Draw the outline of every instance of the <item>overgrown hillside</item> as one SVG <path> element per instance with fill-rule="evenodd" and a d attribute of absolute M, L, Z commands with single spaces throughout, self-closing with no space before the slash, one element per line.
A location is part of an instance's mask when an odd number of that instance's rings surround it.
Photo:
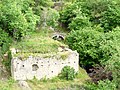
<path fill-rule="evenodd" d="M 88 88 L 91 90 L 115 90 L 120 89 L 120 85 L 117 83 L 120 83 L 120 73 L 119 75 L 120 62 L 118 58 L 120 57 L 120 31 L 120 24 L 119 20 L 120 18 L 120 14 L 119 7 L 120 9 L 120 4 L 118 0 L 77 0 L 72 4 L 71 4 L 65 8 L 65 9 L 60 12 L 60 21 L 67 27 L 70 32 L 66 39 L 66 41 L 70 48 L 79 52 L 80 56 L 80 66 L 81 66 L 86 69 L 90 76 L 93 80 L 94 83 L 97 83 L 97 85 L 88 85 Z"/>
<path fill-rule="evenodd" d="M 30 81 L 27 81 L 32 89 L 35 90 L 45 89 L 50 90 L 68 89 L 73 90 L 120 90 L 120 73 L 119 75 L 120 69 L 120 59 L 119 61 L 120 55 L 120 5 L 119 0 L 61 0 L 1 0 L 0 3 L 0 71 L 5 71 L 6 66 L 6 72 L 10 72 L 11 54 L 10 49 L 15 49 L 17 53 L 16 56 L 26 57 L 30 55 L 43 54 L 55 54 L 59 51 L 58 48 L 61 47 L 68 47 L 73 50 L 78 50 L 80 61 L 79 59 L 80 70 L 73 81 L 71 80 L 64 80 L 57 77 L 50 80 L 46 79 L 40 80 L 35 79 Z M 8 80 L 4 79 L 0 83 L 0 90 L 9 90 L 20 89 L 17 82 L 10 78 Z M 72 76 L 71 71 L 67 69 L 64 74 L 69 73 L 64 77 Z M 61 35 L 61 38 L 58 38 L 57 35 Z M 89 78 L 90 75 L 91 81 Z M 88 74 L 87 76 L 86 71 Z M 10 77 L 10 75 L 7 76 Z M 9 73 L 4 73 L 7 74 Z"/>

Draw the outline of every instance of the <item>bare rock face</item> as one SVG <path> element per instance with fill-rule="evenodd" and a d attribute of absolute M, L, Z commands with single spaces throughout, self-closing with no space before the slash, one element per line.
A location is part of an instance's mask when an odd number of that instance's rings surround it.
<path fill-rule="evenodd" d="M 55 55 L 47 57 L 34 56 L 30 56 L 24 60 L 22 60 L 18 57 L 13 57 L 12 60 L 11 65 L 11 69 L 12 77 L 16 80 L 30 80 L 34 78 L 35 77 L 39 80 L 46 77 L 47 78 L 51 78 L 58 75 L 61 71 L 64 66 L 70 66 L 74 68 L 77 73 L 79 66 L 79 54 L 75 51 L 69 50 L 71 49 L 65 49 L 68 51 L 59 52 L 58 54 L 60 55 L 54 56 Z"/>

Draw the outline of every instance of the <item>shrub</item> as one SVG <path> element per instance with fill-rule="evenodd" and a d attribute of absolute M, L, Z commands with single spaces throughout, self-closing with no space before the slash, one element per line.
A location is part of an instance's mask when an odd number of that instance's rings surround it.
<path fill-rule="evenodd" d="M 101 13 L 101 17 L 100 21 L 101 27 L 103 27 L 105 31 L 106 32 L 107 32 L 118 26 L 120 26 L 120 10 L 119 12 L 120 8 L 120 5 L 117 5 L 118 3 L 117 4 L 112 6 L 112 5 L 108 7 L 109 8 L 105 11 Z"/>
<path fill-rule="evenodd" d="M 24 0 L 15 0 L 17 1 L 13 0 L 3 0 L 2 2 L 1 0 L 0 7 L 1 7 L 0 12 L 1 13 L 0 16 L 0 27 L 8 33 L 10 33 L 8 34 L 16 39 L 19 39 L 27 33 L 27 32 L 32 31 L 34 30 L 36 25 L 37 17 L 33 12 L 31 7 L 30 6 L 31 3 L 27 0 L 28 1 Z"/>
<path fill-rule="evenodd" d="M 110 58 L 110 60 L 105 63 L 107 70 L 111 70 L 113 74 L 113 82 L 115 83 L 118 90 L 120 89 L 120 84 L 119 86 L 120 78 L 120 72 L 119 74 L 120 70 L 120 52 L 118 53 L 117 53 Z M 119 51 L 120 51 L 120 50 L 119 49 Z"/>
<path fill-rule="evenodd" d="M 91 66 L 95 64 L 97 64 L 104 63 L 104 62 L 109 60 L 111 57 L 113 55 L 117 53 L 118 53 L 119 49 L 120 39 L 119 41 L 120 37 L 120 33 L 119 30 L 114 32 L 114 31 L 106 33 L 100 32 L 101 30 L 102 32 L 102 29 L 97 27 L 98 28 L 85 28 L 81 30 L 75 31 L 73 31 L 67 36 L 66 41 L 70 48 L 74 50 L 77 50 L 80 56 L 80 64 L 86 67 L 87 66 Z"/>
<path fill-rule="evenodd" d="M 87 17 L 80 14 L 79 14 L 74 18 L 73 19 L 69 25 L 69 29 L 72 30 L 79 30 L 85 27 L 90 27 L 91 26 L 91 22 L 90 22 L 88 17 L 87 19 Z"/>
<path fill-rule="evenodd" d="M 6 32 L 4 32 L 0 27 L 0 55 L 4 54 L 9 48 L 10 42 L 11 44 L 11 39 Z"/>
<path fill-rule="evenodd" d="M 42 6 L 43 6 L 47 7 L 53 5 L 53 4 L 52 0 L 43 0 L 37 1 L 39 0 L 34 0 L 37 5 Z"/>
<path fill-rule="evenodd" d="M 51 9 L 49 8 L 47 12 L 46 21 L 48 26 L 50 26 L 54 28 L 56 28 L 58 25 L 59 13 L 60 12 L 55 11 L 57 10 Z"/>
<path fill-rule="evenodd" d="M 64 9 L 60 14 L 60 21 L 65 24 L 66 24 L 67 27 L 70 27 L 70 29 L 74 29 L 75 30 L 82 27 L 82 28 L 87 24 L 88 26 L 88 22 L 91 22 L 93 26 L 96 25 L 100 25 L 103 29 L 104 27 L 104 32 L 112 31 L 112 29 L 118 26 L 120 26 L 120 13 L 119 8 L 120 10 L 120 5 L 119 1 L 115 0 L 111 1 L 112 0 L 76 0 L 75 2 Z M 87 19 L 85 18 L 86 16 L 87 18 Z"/>
<path fill-rule="evenodd" d="M 62 70 L 60 74 L 60 78 L 67 80 L 74 80 L 74 79 L 76 75 L 74 68 L 72 68 L 69 66 L 65 66 Z"/>
<path fill-rule="evenodd" d="M 98 50 L 101 40 L 100 41 L 101 34 L 102 33 L 94 30 L 91 29 L 93 28 L 84 28 L 84 29 L 76 31 L 73 31 L 67 36 L 66 41 L 70 48 L 74 50 L 77 50 L 78 54 L 79 52 L 80 58 L 80 64 L 84 66 L 91 65 L 96 64 L 94 63 L 99 63 L 98 59 L 99 61 L 99 57 L 100 51 L 99 48 Z"/>
<path fill-rule="evenodd" d="M 103 80 L 105 81 L 99 81 L 99 83 L 98 84 L 90 83 L 90 82 L 84 85 L 85 90 L 116 90 L 116 86 L 115 83 L 108 80 Z"/>
<path fill-rule="evenodd" d="M 65 8 L 64 9 L 64 10 L 60 12 L 60 21 L 66 25 L 68 28 L 68 24 L 70 24 L 73 18 L 77 17 L 76 16 L 79 12 L 78 7 L 76 5 L 72 4 L 70 5 Z M 76 11 L 76 9 L 77 9 L 77 10 Z"/>

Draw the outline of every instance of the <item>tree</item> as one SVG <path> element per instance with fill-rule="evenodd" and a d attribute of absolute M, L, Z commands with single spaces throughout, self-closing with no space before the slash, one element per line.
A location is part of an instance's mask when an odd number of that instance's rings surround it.
<path fill-rule="evenodd" d="M 11 36 L 16 39 L 19 39 L 24 36 L 27 32 L 32 31 L 35 29 L 36 23 L 38 19 L 37 19 L 38 17 L 33 13 L 32 8 L 33 7 L 30 7 L 31 2 L 28 0 L 21 0 L 23 1 L 19 0 L 2 0 L 0 4 L 1 9 L 0 10 L 0 27 Z"/>

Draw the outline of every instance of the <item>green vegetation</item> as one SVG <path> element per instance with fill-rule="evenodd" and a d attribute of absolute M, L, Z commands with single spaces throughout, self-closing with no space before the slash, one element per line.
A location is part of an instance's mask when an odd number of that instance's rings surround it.
<path fill-rule="evenodd" d="M 27 81 L 30 86 L 32 89 L 33 90 L 49 90 L 64 89 L 69 88 L 73 89 L 71 88 L 79 89 L 80 86 L 84 84 L 85 80 L 90 79 L 85 70 L 81 68 L 80 68 L 78 73 L 76 77 L 77 78 L 71 81 L 70 79 L 69 81 L 58 78 L 60 77 L 55 77 L 51 79 L 48 79 L 44 78 L 40 80 L 37 80 L 35 77 L 33 80 Z M 0 81 L 0 90 L 21 90 L 21 88 L 19 86 L 17 81 L 13 81 L 15 80 L 11 78 L 9 80 L 5 81 Z"/>
<path fill-rule="evenodd" d="M 46 12 L 48 16 L 46 18 L 47 25 L 52 27 L 55 28 L 58 26 L 58 20 L 60 17 L 59 12 L 53 9 L 49 8 L 48 7 L 48 11 Z"/>
<path fill-rule="evenodd" d="M 41 55 L 43 57 L 48 58 L 52 55 L 60 55 L 59 60 L 61 57 L 64 61 L 69 54 L 68 52 L 61 53 L 57 53 L 60 46 L 67 47 L 69 46 L 72 50 L 77 50 L 80 56 L 80 66 L 86 69 L 87 68 L 95 66 L 97 64 L 104 67 L 105 71 L 112 72 L 113 80 L 107 80 L 97 81 L 97 84 L 91 82 L 86 84 L 85 82 L 82 87 L 86 90 L 119 90 L 120 88 L 120 73 L 119 75 L 120 69 L 120 4 L 119 0 L 62 0 L 56 0 L 1 0 L 0 3 L 0 58 L 4 59 L 4 54 L 8 54 L 8 60 L 3 60 L 3 64 L 6 66 L 8 71 L 10 70 L 10 65 L 11 59 L 9 49 L 10 47 L 18 50 L 18 53 L 14 56 L 18 56 L 26 58 L 30 55 L 36 56 Z M 70 81 L 68 81 L 59 79 L 58 77 L 48 80 L 44 79 L 43 81 L 32 80 L 34 81 L 28 81 L 32 89 L 39 90 L 40 88 L 45 90 L 46 88 L 51 90 L 55 90 L 59 88 L 65 88 L 77 86 L 78 87 L 73 89 L 81 89 L 80 84 L 84 82 L 87 77 L 84 78 L 84 73 L 80 70 L 79 74 L 75 78 L 74 71 L 72 68 L 65 67 L 62 71 L 63 77 Z M 13 90 L 14 84 L 16 89 L 16 81 L 15 83 L 11 81 L 6 82 L 0 81 L 0 90 L 10 90 L 10 88 Z M 66 36 L 65 42 L 60 42 L 56 40 L 53 40 L 51 36 L 57 32 L 61 32 L 66 33 L 67 37 Z M 55 10 L 55 4 L 58 4 L 58 7 L 61 8 L 59 11 Z M 55 3 L 52 1 L 57 1 L 60 3 Z M 70 80 L 75 79 L 72 81 Z"/>
<path fill-rule="evenodd" d="M 30 0 L 15 0 L 17 1 L 13 0 L 3 0 L 5 1 L 0 1 L 0 8 L 1 6 L 0 13 L 1 13 L 0 16 L 1 17 L 0 20 L 1 24 L 0 25 L 1 28 L 8 33 L 8 34 L 16 39 L 20 39 L 23 36 L 25 36 L 25 34 L 31 31 L 34 31 L 36 24 L 37 19 L 38 17 L 33 13 L 32 8 L 33 7 L 30 7 L 31 2 L 28 1 Z"/>
<path fill-rule="evenodd" d="M 11 42 L 11 38 L 9 38 L 8 34 L 5 32 L 0 28 L 0 56 L 5 53 L 8 49 Z"/>
<path fill-rule="evenodd" d="M 0 90 L 21 90 L 16 81 L 14 81 L 11 77 L 10 79 L 6 81 L 6 82 L 1 80 L 0 83 Z"/>
<path fill-rule="evenodd" d="M 12 48 L 13 47 L 14 47 L 19 50 L 21 50 L 18 52 L 25 53 L 43 53 L 41 54 L 50 53 L 56 53 L 58 52 L 58 48 L 59 46 L 63 46 L 67 47 L 68 46 L 62 43 L 63 42 L 59 42 L 57 41 L 52 39 L 52 37 L 53 31 L 47 30 L 45 30 L 41 31 L 35 32 L 26 37 L 22 38 L 24 39 L 22 40 L 21 41 L 16 43 L 15 41 L 16 44 L 13 44 Z"/>
<path fill-rule="evenodd" d="M 10 74 L 11 70 L 11 61 L 12 57 L 10 49 L 6 54 L 8 55 L 7 58 L 6 58 L 2 60 L 2 64 L 6 67 L 6 69 L 9 73 L 10 75 L 11 73 Z"/>
<path fill-rule="evenodd" d="M 60 55 L 60 59 L 65 60 L 67 59 L 70 54 L 70 52 L 69 51 L 66 51 L 62 52 L 58 52 L 58 55 Z"/>
<path fill-rule="evenodd" d="M 99 81 L 98 85 L 97 85 L 93 83 L 87 82 L 87 84 L 83 87 L 87 90 L 116 90 L 116 84 L 108 80 L 104 80 L 106 81 Z"/>
<path fill-rule="evenodd" d="M 118 0 L 76 0 L 75 2 L 69 5 L 63 10 L 60 13 L 60 21 L 71 31 L 67 37 L 66 40 L 67 43 L 71 49 L 76 50 L 79 52 L 80 56 L 80 64 L 81 66 L 87 68 L 85 69 L 89 69 L 89 67 L 92 67 L 98 64 L 104 67 L 105 67 L 106 70 L 111 71 L 112 71 L 113 80 L 111 81 L 108 80 L 104 81 L 98 82 L 98 85 L 96 85 L 96 88 L 92 89 L 92 87 L 94 87 L 93 83 L 89 89 L 92 90 L 97 90 L 95 89 L 102 90 L 106 90 L 107 86 L 108 87 L 112 90 L 120 89 L 120 85 L 118 84 L 120 81 L 120 74 L 118 73 L 120 68 L 119 58 L 120 56 L 120 36 L 120 28 L 119 30 L 120 24 L 119 20 L 120 18 L 119 9 L 120 4 Z M 107 85 L 106 87 L 102 87 L 105 85 Z"/>
<path fill-rule="evenodd" d="M 119 8 L 120 4 L 119 1 L 115 0 L 111 1 L 112 0 L 76 0 L 73 4 L 69 5 L 60 13 L 61 17 L 60 21 L 64 23 L 66 25 L 72 30 L 72 29 L 77 30 L 78 28 L 80 29 L 82 27 L 91 25 L 92 22 L 92 26 L 100 25 L 100 26 L 105 29 L 103 30 L 106 32 L 110 31 L 117 26 L 119 26 L 120 24 L 119 20 L 120 14 L 119 15 L 120 11 L 119 10 L 120 6 Z"/>
<path fill-rule="evenodd" d="M 28 82 L 30 86 L 33 90 L 41 90 L 39 89 L 44 90 L 49 90 L 64 89 L 72 89 L 79 90 L 79 88 L 83 85 L 86 80 L 90 79 L 85 70 L 81 68 L 80 67 L 78 74 L 77 74 L 75 79 L 73 80 L 68 80 L 60 79 L 59 77 L 55 77 L 51 79 L 48 79 L 44 78 L 40 80 L 34 79 L 30 81 L 28 81 Z"/>
<path fill-rule="evenodd" d="M 73 68 L 69 66 L 65 66 L 61 71 L 60 75 L 58 76 L 62 79 L 69 80 L 74 80 L 76 75 L 76 73 L 74 69 L 75 68 Z"/>
<path fill-rule="evenodd" d="M 100 29 L 102 32 L 102 29 L 98 27 L 96 28 L 85 28 L 81 30 L 75 31 L 75 32 L 73 31 L 70 33 L 66 39 L 66 43 L 67 42 L 71 49 L 76 50 L 80 53 L 81 61 L 80 59 L 80 64 L 84 66 L 88 66 L 92 65 L 91 66 L 96 64 L 100 64 L 100 63 L 102 64 L 109 60 L 110 60 L 111 57 L 116 54 L 120 54 L 119 53 L 120 48 L 118 47 L 120 44 L 119 40 L 120 38 L 120 33 L 119 29 L 116 31 L 114 31 L 106 33 L 100 32 Z"/>

